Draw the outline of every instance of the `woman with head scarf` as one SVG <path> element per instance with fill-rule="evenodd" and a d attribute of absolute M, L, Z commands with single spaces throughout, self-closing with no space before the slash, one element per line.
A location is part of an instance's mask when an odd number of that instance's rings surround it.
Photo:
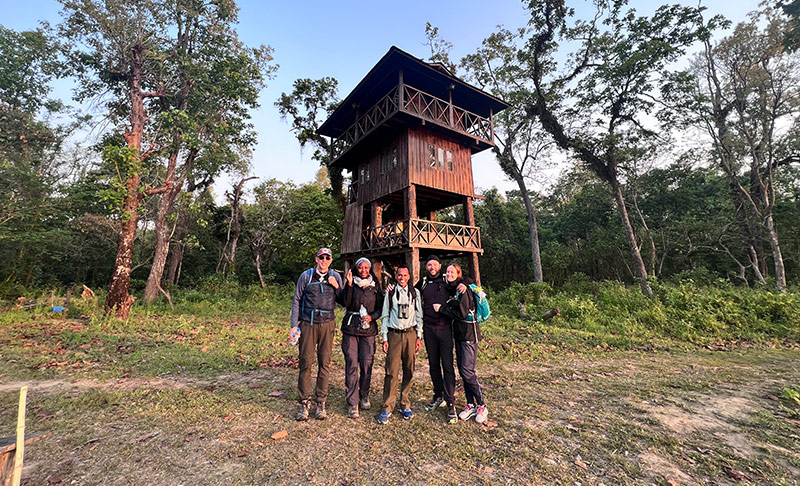
<path fill-rule="evenodd" d="M 479 326 L 474 317 L 475 309 L 475 298 L 472 290 L 464 280 L 461 267 L 457 264 L 451 264 L 446 268 L 445 278 L 446 284 L 451 297 L 445 305 L 434 304 L 435 310 L 443 315 L 452 319 L 453 336 L 455 342 L 457 365 L 463 383 L 467 404 L 459 414 L 459 418 L 465 421 L 475 417 L 476 422 L 483 423 L 488 419 L 488 412 L 475 369 L 478 349 L 478 342 L 482 339 Z"/>
<path fill-rule="evenodd" d="M 376 279 L 371 273 L 371 261 L 366 258 L 359 258 L 355 265 L 356 276 L 350 269 L 345 275 L 346 282 L 343 294 L 343 304 L 346 310 L 342 325 L 342 348 L 345 359 L 345 384 L 349 418 L 359 418 L 359 409 L 367 411 L 370 407 L 369 395 L 378 329 L 376 320 L 381 317 L 384 295 Z"/>

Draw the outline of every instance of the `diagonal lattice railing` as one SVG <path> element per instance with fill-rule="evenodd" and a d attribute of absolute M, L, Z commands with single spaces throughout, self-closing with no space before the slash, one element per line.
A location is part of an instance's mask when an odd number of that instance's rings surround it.
<path fill-rule="evenodd" d="M 454 250 L 469 250 L 473 251 L 481 249 L 480 232 L 478 227 L 417 219 L 392 222 L 373 228 L 369 228 L 362 231 L 362 250 L 366 251 L 410 247 L 421 247 Z"/>
<path fill-rule="evenodd" d="M 385 96 L 366 112 L 358 116 L 357 120 L 340 136 L 335 139 L 332 145 L 333 156 L 332 161 L 336 159 L 371 131 L 381 125 L 399 111 L 411 114 L 434 122 L 476 138 L 488 143 L 493 144 L 493 135 L 491 119 L 475 114 L 434 96 L 407 85 L 403 85 L 403 102 L 401 107 L 399 96 L 399 90 L 396 86 Z"/>

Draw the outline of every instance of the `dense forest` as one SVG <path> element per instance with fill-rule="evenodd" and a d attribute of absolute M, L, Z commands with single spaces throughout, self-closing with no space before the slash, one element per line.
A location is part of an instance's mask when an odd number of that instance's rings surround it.
<path fill-rule="evenodd" d="M 475 214 L 485 252 L 481 261 L 484 284 L 495 291 L 514 283 L 545 282 L 556 287 L 573 280 L 610 280 L 639 284 L 647 295 L 650 282 L 690 279 L 699 284 L 765 288 L 779 292 L 800 282 L 800 111 L 800 58 L 797 53 L 797 2 L 754 12 L 749 21 L 733 26 L 694 7 L 663 6 L 650 17 L 640 17 L 621 1 L 598 2 L 598 16 L 581 20 L 559 2 L 530 2 L 530 21 L 517 30 L 500 29 L 471 54 L 456 62 L 449 59 L 450 46 L 429 23 L 425 32 L 431 61 L 445 62 L 453 72 L 512 105 L 497 118 L 495 160 L 519 189 L 504 194 L 489 188 L 476 203 Z M 301 79 L 276 102 L 301 144 L 313 147 L 322 166 L 316 181 L 303 184 L 249 178 L 250 153 L 257 136 L 249 119 L 260 89 L 276 74 L 271 48 L 246 46 L 236 37 L 236 3 L 144 0 L 136 3 L 65 0 L 61 25 L 21 33 L 0 26 L 0 299 L 11 300 L 36 290 L 84 285 L 107 292 L 107 308 L 130 307 L 129 293 L 149 303 L 173 289 L 194 286 L 209 279 L 229 279 L 245 284 L 291 283 L 320 244 L 338 248 L 342 233 L 342 195 L 348 181 L 325 167 L 328 141 L 314 131 L 339 102 L 336 79 Z M 70 106 L 49 97 L 56 76 L 77 78 L 76 102 L 102 106 L 102 121 L 83 118 Z M 104 133 L 100 143 L 86 147 L 77 136 L 88 128 Z M 224 173 L 233 187 L 219 186 Z M 446 212 L 441 219 L 460 217 Z"/>

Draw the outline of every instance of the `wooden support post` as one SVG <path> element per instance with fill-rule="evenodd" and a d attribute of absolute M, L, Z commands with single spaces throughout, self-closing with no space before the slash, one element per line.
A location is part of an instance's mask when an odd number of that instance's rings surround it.
<path fill-rule="evenodd" d="M 490 142 L 494 143 L 494 131 L 493 114 L 493 110 L 490 106 L 490 116 L 489 114 L 490 122 L 490 135 L 491 137 Z"/>
<path fill-rule="evenodd" d="M 17 425 L 16 434 L 16 444 L 14 468 L 12 483 L 13 486 L 19 486 L 20 484 L 23 465 L 25 438 L 25 415 L 27 391 L 27 386 L 23 386 L 20 390 L 20 394 Z"/>
<path fill-rule="evenodd" d="M 455 86 L 452 83 L 449 87 L 448 92 L 449 97 L 448 104 L 448 122 L 450 127 L 454 127 L 453 106 L 452 93 Z"/>
<path fill-rule="evenodd" d="M 436 212 L 434 211 L 430 211 L 429 216 L 429 221 L 434 222 L 432 221 L 436 221 Z"/>
<path fill-rule="evenodd" d="M 404 193 L 404 199 L 405 219 L 409 220 L 412 219 L 417 219 L 418 215 L 417 214 L 416 188 L 415 184 L 410 184 L 406 189 Z"/>
<path fill-rule="evenodd" d="M 468 263 L 470 275 L 475 281 L 476 285 L 480 285 L 480 274 L 478 256 L 477 252 L 469 252 Z M 475 227 L 474 209 L 473 208 L 472 197 L 465 197 L 463 201 L 463 211 L 465 218 L 465 225 L 472 227 Z"/>
<path fill-rule="evenodd" d="M 383 275 L 382 276 L 383 270 L 383 264 L 381 260 L 373 260 L 372 263 L 372 272 L 377 281 L 378 285 L 381 289 L 385 289 Z"/>
<path fill-rule="evenodd" d="M 411 230 L 411 220 L 418 218 L 417 212 L 416 195 L 416 186 L 411 183 L 404 193 L 404 202 L 405 216 L 408 223 L 409 246 L 414 242 L 410 241 L 412 237 Z M 412 246 L 406 254 L 406 264 L 409 268 L 411 275 L 410 281 L 413 286 L 419 278 L 420 274 L 419 249 Z"/>
<path fill-rule="evenodd" d="M 406 252 L 406 262 L 405 262 L 409 269 L 411 275 L 410 281 L 410 285 L 414 286 L 420 278 L 420 255 L 419 248 L 413 247 L 415 248 L 410 248 L 408 252 Z"/>
<path fill-rule="evenodd" d="M 382 206 L 376 201 L 371 202 L 371 223 L 373 229 L 378 227 L 382 225 Z"/>
<path fill-rule="evenodd" d="M 403 77 L 403 69 L 401 68 L 398 73 L 398 109 L 401 111 L 406 111 L 405 108 L 404 84 Z"/>

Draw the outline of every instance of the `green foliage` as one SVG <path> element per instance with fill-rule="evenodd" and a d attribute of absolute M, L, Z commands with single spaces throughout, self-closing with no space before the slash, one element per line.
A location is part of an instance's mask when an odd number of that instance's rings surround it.
<path fill-rule="evenodd" d="M 107 170 L 111 175 L 109 182 L 109 188 L 101 191 L 98 198 L 106 204 L 110 210 L 121 215 L 123 220 L 128 220 L 132 215 L 124 213 L 124 198 L 128 195 L 128 179 L 141 176 L 142 160 L 137 149 L 132 147 L 111 145 L 103 147 L 103 160 Z"/>
<path fill-rule="evenodd" d="M 650 338 L 703 345 L 721 342 L 797 342 L 800 338 L 800 325 L 795 317 L 800 314 L 800 295 L 793 293 L 782 294 L 727 286 L 698 286 L 689 279 L 677 285 L 654 284 L 655 298 L 648 299 L 635 289 L 616 282 L 600 282 L 579 278 L 572 279 L 556 291 L 543 284 L 520 285 L 516 283 L 493 296 L 492 305 L 497 314 L 515 317 L 519 316 L 518 302 L 525 303 L 527 315 L 535 321 L 544 313 L 557 307 L 561 313 L 545 324 L 549 326 L 578 330 L 600 337 L 636 337 L 638 341 Z"/>

